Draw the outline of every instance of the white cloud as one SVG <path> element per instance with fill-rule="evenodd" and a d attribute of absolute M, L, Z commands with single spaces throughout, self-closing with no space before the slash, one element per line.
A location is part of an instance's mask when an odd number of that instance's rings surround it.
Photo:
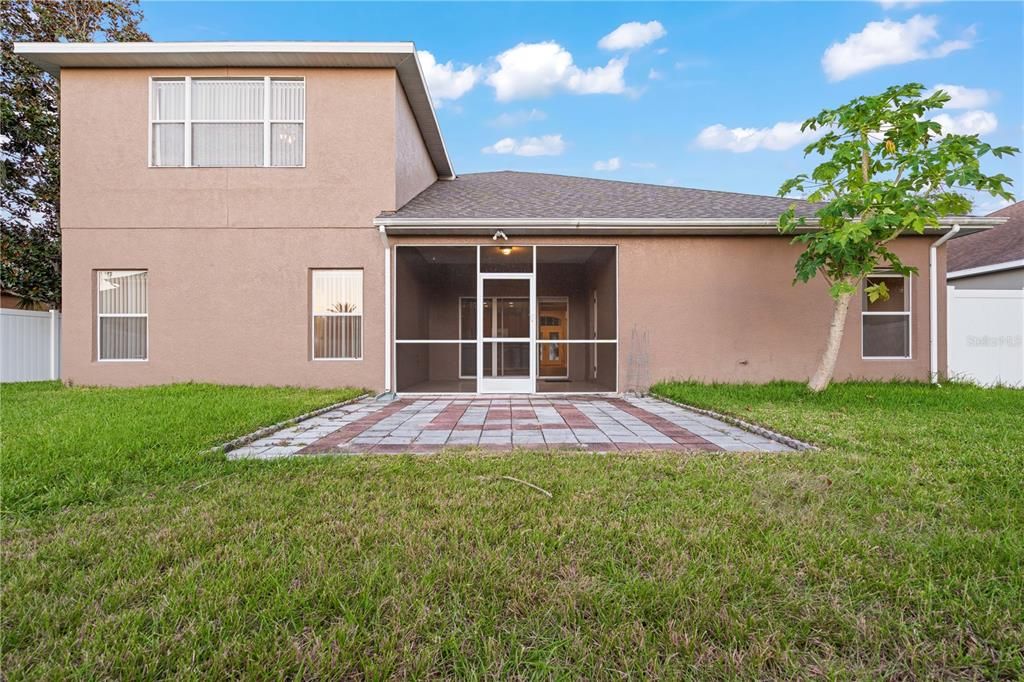
<path fill-rule="evenodd" d="M 649 69 L 648 78 L 650 80 L 661 80 L 665 77 L 663 73 L 653 68 Z"/>
<path fill-rule="evenodd" d="M 982 135 L 990 133 L 996 130 L 998 125 L 998 120 L 995 114 L 981 110 L 970 110 L 958 115 L 944 114 L 939 114 L 930 119 L 942 126 L 942 132 L 946 134 L 969 135 Z"/>
<path fill-rule="evenodd" d="M 486 154 L 510 154 L 518 156 L 557 156 L 563 153 L 565 146 L 561 134 L 536 137 L 524 137 L 519 139 L 508 137 L 504 138 L 489 146 L 485 147 L 480 151 Z"/>
<path fill-rule="evenodd" d="M 887 19 L 868 23 L 861 32 L 851 34 L 841 43 L 833 43 L 824 53 L 820 63 L 830 81 L 839 81 L 859 73 L 888 65 L 899 64 L 924 59 L 944 57 L 953 52 L 970 48 L 973 43 L 974 32 L 973 27 L 967 30 L 961 39 L 946 41 L 936 45 L 930 45 L 940 37 L 936 29 L 938 17 L 915 15 L 903 23 Z"/>
<path fill-rule="evenodd" d="M 991 95 L 987 90 L 979 88 L 971 88 L 959 85 L 943 84 L 937 84 L 925 94 L 929 96 L 940 89 L 945 92 L 952 98 L 944 105 L 946 109 L 977 109 L 985 106 L 991 101 Z"/>
<path fill-rule="evenodd" d="M 625 57 L 610 59 L 606 66 L 581 69 L 573 63 L 573 56 L 556 42 L 529 43 L 522 43 L 496 56 L 498 69 L 488 76 L 487 83 L 494 87 L 497 101 L 508 101 L 532 97 L 542 97 L 550 95 L 557 91 L 564 91 L 576 94 L 621 94 L 625 92 L 624 71 L 629 59 Z"/>
<path fill-rule="evenodd" d="M 516 127 L 530 122 L 547 120 L 547 112 L 534 108 L 529 110 L 523 110 L 512 112 L 505 112 L 490 121 L 490 125 L 497 127 Z"/>
<path fill-rule="evenodd" d="M 456 68 L 451 61 L 442 64 L 438 63 L 431 52 L 421 49 L 417 54 L 435 106 L 441 106 L 443 101 L 457 100 L 473 88 L 482 75 L 482 70 L 479 66 L 467 65 L 460 69 Z"/>
<path fill-rule="evenodd" d="M 727 128 L 720 123 L 704 128 L 698 135 L 694 143 L 700 148 L 715 150 L 726 150 L 736 153 L 743 153 L 761 149 L 780 151 L 788 149 L 800 144 L 809 142 L 820 133 L 808 130 L 804 132 L 800 131 L 801 122 L 780 122 L 769 128 Z"/>
<path fill-rule="evenodd" d="M 642 23 L 633 21 L 623 24 L 610 33 L 601 38 L 597 45 L 602 49 L 612 51 L 635 49 L 645 46 L 665 36 L 667 32 L 659 21 L 653 21 Z"/>
<path fill-rule="evenodd" d="M 606 161 L 602 160 L 594 162 L 593 167 L 594 171 L 618 171 L 621 167 L 621 159 L 618 157 L 612 157 Z"/>
<path fill-rule="evenodd" d="M 945 41 L 936 47 L 929 56 L 933 58 L 942 58 L 954 52 L 962 50 L 970 49 L 973 45 L 976 34 L 976 28 L 972 26 L 965 30 L 960 39 Z"/>
<path fill-rule="evenodd" d="M 901 9 L 909 9 L 924 4 L 938 2 L 941 0 L 876 0 L 881 7 L 886 10 L 898 8 Z"/>

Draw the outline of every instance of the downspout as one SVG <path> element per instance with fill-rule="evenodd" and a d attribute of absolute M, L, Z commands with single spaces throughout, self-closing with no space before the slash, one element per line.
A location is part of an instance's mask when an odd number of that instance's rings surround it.
<path fill-rule="evenodd" d="M 385 359 L 384 368 L 384 394 L 392 393 L 392 381 L 391 372 L 392 368 L 391 325 L 391 251 L 388 241 L 388 237 L 385 224 L 378 227 L 380 236 L 384 246 L 384 297 L 385 301 L 384 310 L 385 317 L 384 324 Z"/>
<path fill-rule="evenodd" d="M 960 224 L 954 224 L 951 230 L 931 244 L 929 252 L 929 292 L 930 314 L 930 380 L 932 384 L 938 384 L 938 293 L 937 266 L 937 249 L 960 231 Z"/>

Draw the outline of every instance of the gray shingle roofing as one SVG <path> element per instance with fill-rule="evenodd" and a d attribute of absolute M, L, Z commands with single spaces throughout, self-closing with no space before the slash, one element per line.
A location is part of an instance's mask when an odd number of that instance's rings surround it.
<path fill-rule="evenodd" d="M 987 231 L 953 239 L 947 245 L 948 254 L 947 271 L 951 272 L 1024 259 L 1024 200 L 989 215 L 1008 218 L 1006 223 Z"/>
<path fill-rule="evenodd" d="M 584 218 L 657 220 L 736 219 L 760 219 L 773 220 L 795 200 L 799 214 L 811 216 L 815 207 L 803 201 L 775 197 L 538 173 L 500 171 L 460 175 L 455 179 L 436 182 L 396 211 L 382 213 L 380 218 L 423 219 L 571 219 Z"/>

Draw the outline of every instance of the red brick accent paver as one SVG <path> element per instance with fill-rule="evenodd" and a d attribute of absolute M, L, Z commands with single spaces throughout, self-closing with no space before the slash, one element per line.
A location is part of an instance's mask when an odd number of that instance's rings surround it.
<path fill-rule="evenodd" d="M 309 454 L 321 454 L 335 451 L 338 446 L 349 441 L 353 438 L 358 436 L 375 424 L 407 406 L 400 401 L 396 401 L 353 422 L 299 450 L 296 454 L 300 455 Z"/>
<path fill-rule="evenodd" d="M 662 417 L 619 398 L 601 397 L 572 399 L 533 399 L 527 404 L 513 404 L 507 399 L 492 399 L 455 400 L 448 404 L 429 422 L 419 427 L 424 434 L 447 430 L 453 435 L 470 432 L 486 433 L 503 431 L 514 432 L 544 432 L 552 437 L 553 443 L 521 444 L 485 443 L 466 447 L 497 452 L 506 452 L 514 449 L 533 450 L 560 450 L 577 449 L 596 452 L 667 450 L 672 451 L 697 450 L 717 451 L 722 449 L 713 443 Z M 348 453 L 431 453 L 447 447 L 447 443 L 424 443 L 400 444 L 377 442 L 357 443 L 351 442 L 379 422 L 415 403 L 416 399 L 404 397 L 370 413 L 301 449 L 295 454 Z M 672 440 L 671 444 L 653 444 L 616 442 L 582 443 L 575 442 L 573 430 L 585 429 L 602 430 L 596 423 L 575 405 L 589 400 L 600 400 L 647 424 Z M 536 411 L 538 407 L 553 408 L 563 423 L 541 423 Z M 486 409 L 482 423 L 466 423 L 479 420 L 480 408 Z M 476 417 L 467 418 L 467 410 L 475 408 Z"/>
<path fill-rule="evenodd" d="M 554 406 L 558 413 L 570 428 L 583 428 L 592 429 L 597 428 L 593 421 L 572 404 L 559 404 Z"/>
<path fill-rule="evenodd" d="M 609 403 L 649 425 L 671 438 L 678 444 L 686 447 L 681 449 L 696 449 L 714 451 L 720 451 L 722 448 L 699 436 L 661 417 L 641 408 L 635 406 L 619 398 L 608 399 Z M 677 449 L 672 447 L 665 447 L 670 450 Z"/>

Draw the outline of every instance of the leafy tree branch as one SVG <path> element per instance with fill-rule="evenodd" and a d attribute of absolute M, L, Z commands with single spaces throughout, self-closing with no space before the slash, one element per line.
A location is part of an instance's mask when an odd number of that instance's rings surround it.
<path fill-rule="evenodd" d="M 59 81 L 13 53 L 14 43 L 26 41 L 52 42 L 149 41 L 149 36 L 139 28 L 143 16 L 136 0 L 72 0 L 45 2 L 30 0 L 1 0 L 0 8 L 0 137 L 2 141 L 0 187 L 0 287 L 21 297 L 26 304 L 42 303 L 59 308 L 61 291 L 60 268 L 60 218 Z"/>

